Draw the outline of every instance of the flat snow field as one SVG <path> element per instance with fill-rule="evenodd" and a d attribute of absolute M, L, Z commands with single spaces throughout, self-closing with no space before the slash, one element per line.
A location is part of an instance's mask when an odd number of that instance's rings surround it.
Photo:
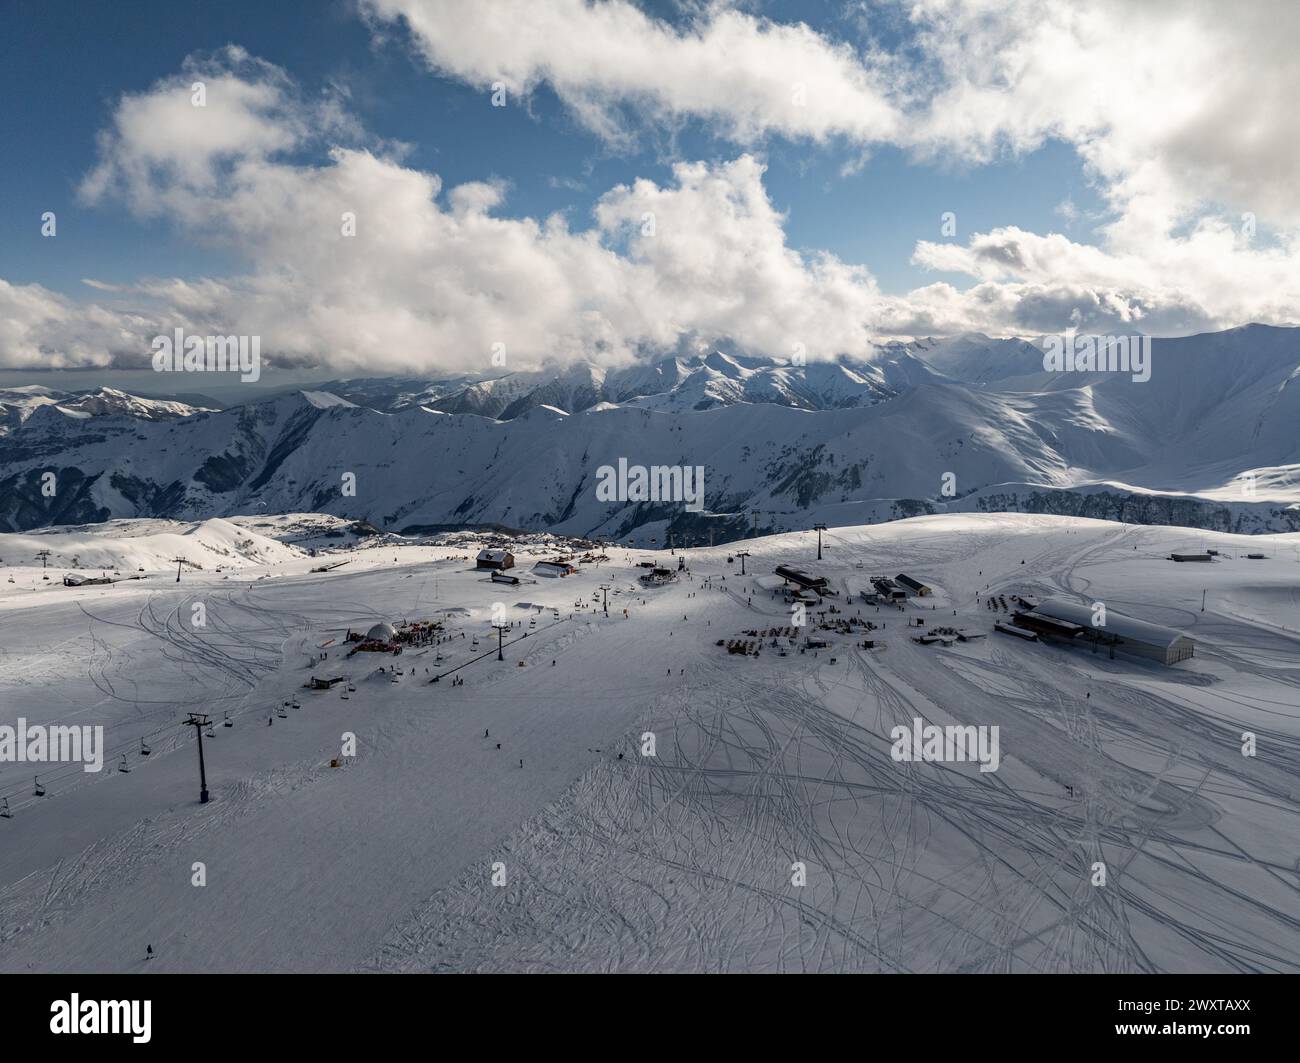
<path fill-rule="evenodd" d="M 0 762 L 0 791 L 13 815 L 0 820 L 0 971 L 1300 971 L 1300 536 L 1254 537 L 1007 514 L 931 517 L 827 532 L 820 563 L 813 532 L 751 540 L 744 578 L 728 547 L 691 551 L 676 583 L 643 590 L 636 562 L 652 558 L 675 569 L 676 556 L 617 548 L 567 579 L 530 578 L 544 546 L 517 547 L 519 587 L 495 584 L 473 566 L 478 546 L 371 543 L 315 558 L 244 520 L 191 526 L 148 521 L 0 539 L 0 723 L 103 725 L 108 754 L 101 773 L 41 764 L 46 796 L 35 796 L 33 764 Z M 1174 667 L 992 634 L 1013 594 L 1060 595 L 1180 629 L 1196 640 L 1195 657 Z M 890 728 L 923 722 L 999 727 L 1000 766 L 893 761 Z M 787 638 L 752 639 L 760 654 L 733 654 L 715 643 L 790 624 L 793 610 L 772 568 L 783 563 L 825 575 L 839 595 L 807 607 L 807 629 L 832 645 L 804 652 Z M 344 634 L 383 621 L 442 620 L 449 639 L 394 655 L 347 652 Z M 29 559 L 41 548 L 142 579 L 73 589 Z M 870 577 L 907 572 L 934 590 L 899 607 L 864 604 Z M 196 732 L 181 723 L 189 712 L 207 712 L 216 726 L 203 743 L 211 802 L 199 804 Z M 914 620 L 989 633 L 953 646 L 916 644 Z M 853 616 L 885 628 L 846 635 L 817 625 Z M 1213 564 L 1169 562 L 1170 551 L 1220 549 Z M 205 560 L 176 581 L 171 558 L 188 549 Z M 303 689 L 311 675 L 352 677 L 323 693 Z M 492 610 L 512 626 L 498 663 Z M 1255 734 L 1255 756 L 1243 756 L 1243 732 Z M 356 735 L 356 756 L 341 757 L 346 734 Z"/>

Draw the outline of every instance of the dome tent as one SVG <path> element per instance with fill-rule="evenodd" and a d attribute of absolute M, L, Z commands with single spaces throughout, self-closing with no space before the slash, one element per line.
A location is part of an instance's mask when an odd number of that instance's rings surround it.
<path fill-rule="evenodd" d="M 366 639 L 371 641 L 390 642 L 394 640 L 396 636 L 396 630 L 392 625 L 386 622 L 380 622 L 371 627 L 366 635 Z"/>

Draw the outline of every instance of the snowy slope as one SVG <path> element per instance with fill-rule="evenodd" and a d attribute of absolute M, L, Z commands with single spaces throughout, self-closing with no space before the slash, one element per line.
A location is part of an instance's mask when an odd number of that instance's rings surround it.
<path fill-rule="evenodd" d="M 0 790 L 14 816 L 0 821 L 0 969 L 13 972 L 143 970 L 147 942 L 156 973 L 188 971 L 1286 971 L 1300 966 L 1294 916 L 1299 809 L 1297 536 L 1244 537 L 1010 514 L 931 517 L 827 533 L 821 564 L 810 532 L 749 541 L 751 575 L 793 563 L 829 577 L 838 614 L 809 609 L 808 621 L 872 620 L 883 651 L 832 631 L 822 652 L 764 639 L 760 655 L 733 656 L 715 642 L 792 622 L 791 608 L 768 579 L 740 578 L 725 549 L 691 551 L 679 583 L 645 594 L 634 582 L 643 553 L 614 550 L 608 562 L 572 577 L 505 588 L 472 569 L 473 546 L 379 546 L 339 555 L 347 567 L 314 575 L 305 559 L 85 590 L 0 591 L 6 634 L 0 671 L 0 720 L 105 725 L 106 770 L 95 776 L 72 764 L 42 774 L 49 793 L 35 798 L 31 764 L 0 764 Z M 1197 655 L 1173 668 L 996 636 L 947 648 L 911 642 L 909 621 L 992 631 L 991 595 L 1060 594 L 1187 631 Z M 1000 728 L 1000 767 L 895 762 L 890 755 L 892 727 L 923 722 Z M 347 629 L 403 619 L 442 618 L 450 640 L 393 656 L 340 651 Z M 918 575 L 935 594 L 880 613 L 845 595 L 874 572 Z M 204 746 L 211 803 L 199 805 L 193 730 L 182 726 L 186 712 L 208 712 L 217 724 Z M 515 623 L 501 665 L 487 649 L 495 604 Z M 1165 555 L 1200 545 L 1222 551 L 1214 565 L 1175 565 Z M 308 676 L 350 673 L 356 690 L 304 691 Z M 331 769 L 345 731 L 357 737 L 356 755 Z M 1258 736 L 1257 756 L 1241 757 L 1241 731 Z M 208 870 L 204 889 L 189 886 L 196 859 Z M 1091 885 L 1097 860 L 1110 870 L 1105 890 Z M 599 585 L 610 586 L 608 619 L 598 607 Z M 192 626 L 195 603 L 206 605 L 207 627 Z"/>
<path fill-rule="evenodd" d="M 0 575 L 13 575 L 17 570 L 30 569 L 39 553 L 48 550 L 48 573 L 55 578 L 70 570 L 115 570 L 127 574 L 176 570 L 175 558 L 183 555 L 191 568 L 236 570 L 251 565 L 285 562 L 302 556 L 301 551 L 272 538 L 216 517 L 185 526 L 163 520 L 122 520 L 93 525 L 19 534 L 0 534 Z"/>

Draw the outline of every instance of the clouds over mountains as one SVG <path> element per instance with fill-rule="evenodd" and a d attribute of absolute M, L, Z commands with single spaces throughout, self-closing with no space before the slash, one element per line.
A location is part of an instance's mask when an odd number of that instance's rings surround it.
<path fill-rule="evenodd" d="M 196 242 L 220 247 L 244 265 L 235 273 L 196 280 L 149 278 L 83 302 L 33 285 L 0 283 L 0 365 L 145 364 L 150 337 L 179 325 L 196 332 L 260 334 L 263 351 L 289 362 L 328 362 L 343 372 L 421 372 L 483 368 L 498 343 L 518 368 L 547 359 L 622 362 L 696 338 L 768 355 L 863 356 L 879 338 L 974 331 L 1030 335 L 1076 328 L 1178 333 L 1258 321 L 1291 322 L 1300 303 L 1300 184 L 1300 118 L 1283 91 L 1300 72 L 1284 26 L 1300 29 L 1292 4 L 1259 4 L 1239 12 L 1211 3 L 980 3 L 975 0 L 923 0 L 867 6 L 854 44 L 801 24 L 780 23 L 719 3 L 670 24 L 628 3 L 365 0 L 361 9 L 374 34 L 402 40 L 433 74 L 518 98 L 545 86 L 617 152 L 647 127 L 701 122 L 720 142 L 718 159 L 676 163 L 669 179 L 632 181 L 605 190 L 589 219 L 507 217 L 500 209 L 509 188 L 489 180 L 444 188 L 438 175 L 407 165 L 403 150 L 361 127 L 341 95 L 308 96 L 288 73 L 233 46 L 114 104 L 80 188 L 84 202 L 166 224 Z M 955 242 L 919 241 L 914 262 L 971 279 L 964 288 L 942 281 L 900 295 L 881 292 L 867 265 L 793 247 L 764 185 L 763 148 L 776 137 L 822 151 L 829 144 L 900 148 L 918 160 L 980 165 L 1060 139 L 1072 144 L 1111 207 L 1092 243 L 1005 226 Z M 193 82 L 204 82 L 206 106 L 192 105 Z"/>

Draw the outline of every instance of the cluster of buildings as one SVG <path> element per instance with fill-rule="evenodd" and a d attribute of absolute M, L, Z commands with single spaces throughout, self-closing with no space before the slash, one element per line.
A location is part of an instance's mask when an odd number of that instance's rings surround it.
<path fill-rule="evenodd" d="M 518 577 L 504 575 L 506 570 L 514 568 L 516 563 L 515 555 L 509 549 L 486 547 L 479 551 L 476 562 L 476 569 L 492 572 L 493 582 L 513 584 L 519 583 Z M 577 565 L 568 559 L 557 557 L 539 561 L 534 564 L 531 571 L 534 575 L 550 578 L 562 578 L 579 572 Z"/>

